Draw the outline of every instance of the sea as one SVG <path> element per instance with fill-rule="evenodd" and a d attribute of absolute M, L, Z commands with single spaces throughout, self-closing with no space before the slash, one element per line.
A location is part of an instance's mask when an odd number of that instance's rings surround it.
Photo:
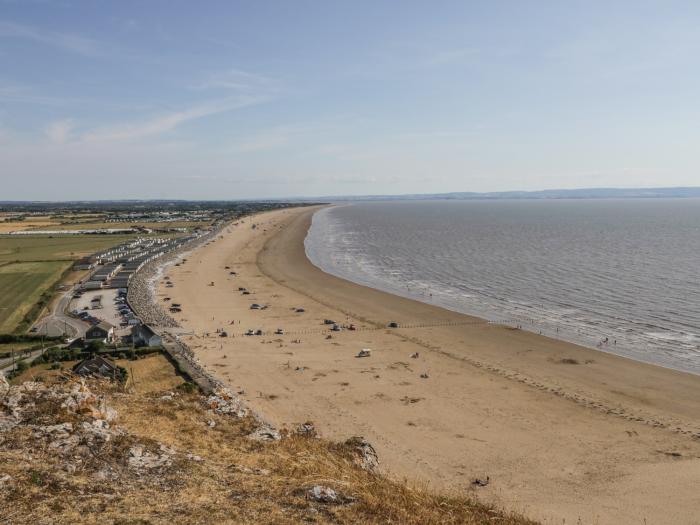
<path fill-rule="evenodd" d="M 316 212 L 304 246 L 311 262 L 324 271 L 350 281 L 492 321 L 521 326 L 527 330 L 642 361 L 700 375 L 700 199 L 554 200 L 458 200 L 366 202 L 342 203 Z"/>

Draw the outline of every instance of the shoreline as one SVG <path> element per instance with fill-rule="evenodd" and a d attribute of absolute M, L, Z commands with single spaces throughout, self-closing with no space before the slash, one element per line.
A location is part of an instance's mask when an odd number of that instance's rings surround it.
<path fill-rule="evenodd" d="M 361 276 L 345 275 L 334 272 L 330 266 L 324 266 L 315 262 L 310 247 L 309 238 L 317 213 L 313 215 L 308 234 L 304 241 L 306 255 L 309 262 L 321 271 L 343 280 L 351 282 L 357 285 L 373 289 L 392 295 L 411 300 L 459 314 L 480 319 L 495 324 L 517 327 L 521 330 L 537 335 L 549 338 L 633 361 L 693 375 L 700 376 L 700 368 L 692 369 L 683 368 L 681 364 L 676 364 L 672 361 L 666 362 L 651 357 L 645 358 L 643 354 L 625 353 L 625 345 L 621 344 L 618 351 L 614 345 L 596 344 L 591 340 L 576 335 L 573 330 L 566 330 L 558 331 L 550 327 L 538 325 L 538 320 L 531 318 L 511 318 L 487 307 L 480 310 L 476 307 L 470 311 L 468 306 L 452 305 L 437 301 L 431 295 L 429 300 L 425 294 L 408 292 L 397 287 L 396 282 L 383 287 L 379 280 L 375 283 L 365 280 Z M 328 204 L 317 211 L 327 211 L 340 205 Z M 353 204 L 342 204 L 339 206 L 350 206 Z M 601 332 L 600 336 L 602 342 L 603 336 Z"/>
<path fill-rule="evenodd" d="M 191 263 L 168 272 L 176 286 L 167 292 L 185 308 L 177 321 L 195 334 L 183 337 L 205 366 L 232 387 L 244 392 L 247 403 L 281 427 L 312 419 L 322 434 L 335 440 L 363 434 L 375 446 L 386 471 L 443 490 L 472 490 L 469 479 L 490 474 L 493 483 L 478 492 L 478 496 L 548 523 L 581 518 L 583 523 L 638 523 L 645 518 L 651 522 L 700 512 L 700 500 L 691 487 L 700 480 L 700 443 L 691 436 L 700 434 L 700 379 L 694 375 L 639 362 L 519 330 L 515 330 L 340 279 L 317 268 L 306 257 L 304 241 L 315 207 L 262 214 L 192 254 Z M 357 324 L 358 330 L 330 334 L 321 321 L 329 317 Z M 271 334 L 278 326 L 291 333 L 279 336 L 243 337 L 238 334 L 256 326 Z M 354 358 L 362 347 L 373 348 L 370 359 Z M 232 331 L 228 338 L 217 337 L 214 331 L 222 328 Z M 249 309 L 252 301 L 270 307 L 263 311 Z M 248 286 L 252 296 L 242 296 L 236 285 Z M 390 319 L 407 328 L 385 329 Z M 250 222 L 259 222 L 257 230 L 249 229 Z M 292 308 L 305 306 L 301 315 Z"/>
<path fill-rule="evenodd" d="M 614 363 L 624 367 L 626 362 L 631 367 L 650 367 L 645 373 L 668 371 L 674 376 L 674 380 L 691 377 L 689 382 L 700 388 L 700 377 L 692 373 L 641 361 L 573 343 L 552 337 L 524 330 L 520 330 L 492 323 L 485 319 L 472 315 L 450 310 L 414 299 L 400 296 L 361 284 L 353 282 L 326 272 L 314 265 L 308 257 L 302 239 L 301 246 L 304 254 L 294 253 L 293 258 L 297 266 L 304 265 L 304 279 L 318 281 L 323 280 L 325 287 L 331 289 L 359 287 L 366 294 L 370 293 L 377 302 L 390 300 L 393 306 L 401 305 L 404 309 L 411 310 L 415 319 L 415 307 L 421 314 L 430 313 L 433 318 L 444 319 L 444 323 L 459 326 L 461 321 L 466 325 L 487 326 L 508 331 L 516 338 L 520 335 L 522 340 L 533 345 L 544 343 L 558 350 L 560 354 L 569 351 L 583 356 L 582 362 L 593 360 L 597 356 L 610 358 L 606 364 Z M 272 270 L 265 274 L 284 286 L 292 287 L 287 275 L 278 268 L 267 268 Z M 363 318 L 353 311 L 347 310 L 349 316 Z M 296 250 L 288 244 L 284 247 L 287 252 Z M 258 258 L 258 264 L 263 270 L 267 266 Z M 267 244 L 260 253 L 268 249 Z M 692 414 L 700 415 L 700 410 Z M 307 218 L 310 227 L 311 217 Z M 301 292 L 309 295 L 308 290 Z M 308 232 L 308 227 L 302 227 Z M 386 325 L 380 324 L 380 329 Z M 313 298 L 319 300 L 318 296 Z M 696 429 L 700 432 L 700 427 Z"/>

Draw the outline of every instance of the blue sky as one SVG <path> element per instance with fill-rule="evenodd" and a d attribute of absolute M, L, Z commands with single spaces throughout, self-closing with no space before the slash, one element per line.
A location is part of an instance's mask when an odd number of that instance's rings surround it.
<path fill-rule="evenodd" d="M 580 187 L 700 185 L 700 4 L 696 2 L 633 2 L 303 1 L 141 2 L 0 0 L 0 199 L 173 198 L 246 198 L 312 195 L 485 191 Z"/>

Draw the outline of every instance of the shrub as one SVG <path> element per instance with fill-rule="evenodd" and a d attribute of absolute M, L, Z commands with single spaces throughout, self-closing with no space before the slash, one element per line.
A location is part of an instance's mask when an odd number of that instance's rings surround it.
<path fill-rule="evenodd" d="M 125 383 L 127 380 L 128 376 L 128 372 L 126 368 L 119 366 L 118 367 L 117 366 L 119 373 L 118 381 Z"/>
<path fill-rule="evenodd" d="M 25 361 L 21 361 L 17 363 L 16 363 L 14 372 L 10 374 L 10 377 L 15 377 L 21 374 L 27 370 L 31 366 Z"/>
<path fill-rule="evenodd" d="M 177 386 L 176 388 L 181 391 L 185 393 L 195 393 L 198 389 L 197 385 L 191 382 L 187 381 Z"/>
<path fill-rule="evenodd" d="M 85 350 L 90 353 L 94 353 L 98 352 L 104 348 L 104 343 L 103 343 L 99 341 L 90 341 L 86 346 Z"/>

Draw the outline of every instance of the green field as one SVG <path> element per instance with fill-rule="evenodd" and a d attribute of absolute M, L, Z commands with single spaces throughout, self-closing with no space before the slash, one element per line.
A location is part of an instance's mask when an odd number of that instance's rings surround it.
<path fill-rule="evenodd" d="M 92 235 L 58 236 L 51 237 L 45 236 L 14 236 L 2 235 L 0 239 L 0 265 L 9 262 L 73 260 L 135 238 L 135 235 Z"/>
<path fill-rule="evenodd" d="M 184 221 L 162 222 L 139 221 L 123 222 L 85 222 L 65 223 L 47 227 L 38 227 L 34 229 L 57 230 L 67 230 L 114 229 L 129 228 L 137 226 L 154 229 L 181 228 L 192 229 L 196 227 L 203 228 L 209 226 L 212 221 Z"/>
<path fill-rule="evenodd" d="M 27 313 L 31 313 L 32 319 L 41 312 L 39 301 L 48 302 L 48 297 L 41 295 L 48 291 L 53 291 L 53 287 L 73 262 L 83 256 L 88 255 L 136 238 L 138 235 L 107 235 L 21 236 L 0 235 L 0 333 L 11 333 L 16 330 L 23 331 L 29 329 L 29 323 L 20 323 Z M 164 237 L 173 237 L 178 235 L 158 235 Z"/>
<path fill-rule="evenodd" d="M 71 261 L 51 261 L 49 262 L 32 262 L 12 263 L 0 267 L 0 333 L 9 333 L 15 330 L 22 319 L 40 299 L 41 295 L 49 289 L 61 276 L 67 268 L 71 266 Z"/>

